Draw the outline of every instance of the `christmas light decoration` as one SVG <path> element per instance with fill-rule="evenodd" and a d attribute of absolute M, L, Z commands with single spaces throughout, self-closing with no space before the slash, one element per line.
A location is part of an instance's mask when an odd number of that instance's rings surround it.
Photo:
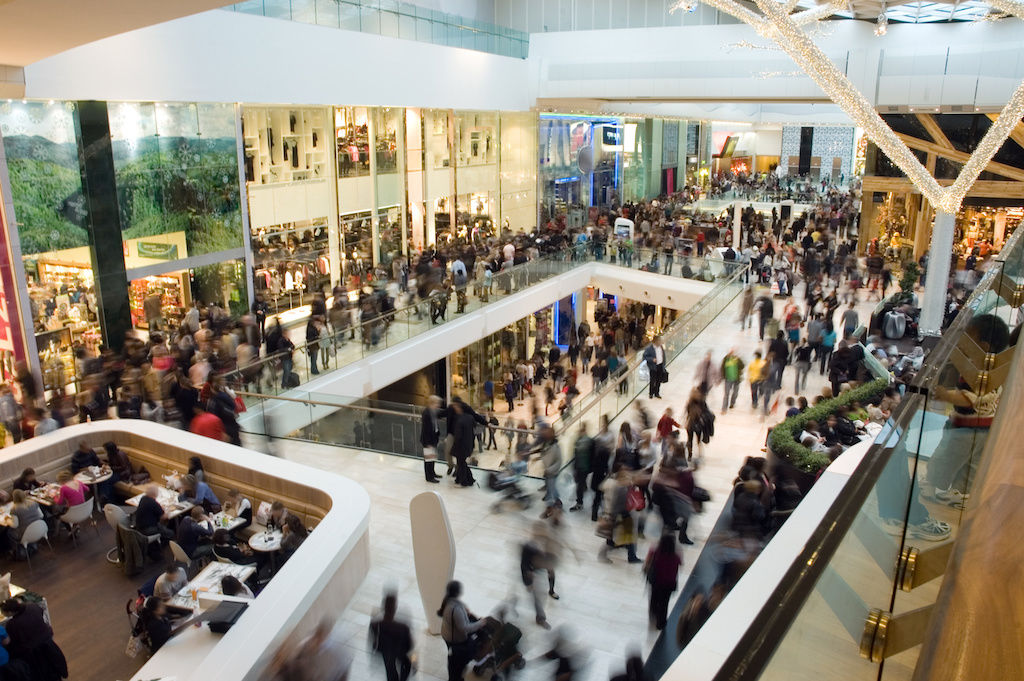
<path fill-rule="evenodd" d="M 958 211 L 968 191 L 1024 115 L 1024 82 L 1018 87 L 963 167 L 952 185 L 945 188 L 940 185 L 899 137 L 885 122 L 866 98 L 807 35 L 801 26 L 818 21 L 834 13 L 840 5 L 830 2 L 792 14 L 789 3 L 783 4 L 775 0 L 754 0 L 760 14 L 732 0 L 702 0 L 705 4 L 735 17 L 753 28 L 761 36 L 778 44 L 825 93 L 830 99 L 842 109 L 889 158 L 936 209 L 953 214 Z M 991 0 L 991 5 L 1001 10 L 1024 18 L 1024 4 L 1016 0 Z M 681 0 L 675 7 L 686 4 L 691 0 Z"/>
<path fill-rule="evenodd" d="M 884 36 L 887 32 L 888 18 L 883 6 L 883 11 L 879 15 L 876 22 L 876 27 L 873 33 L 877 36 Z"/>
<path fill-rule="evenodd" d="M 992 7 L 1001 11 L 1009 15 L 1013 15 L 1024 20 L 1024 3 L 1014 0 L 988 0 L 988 4 Z"/>

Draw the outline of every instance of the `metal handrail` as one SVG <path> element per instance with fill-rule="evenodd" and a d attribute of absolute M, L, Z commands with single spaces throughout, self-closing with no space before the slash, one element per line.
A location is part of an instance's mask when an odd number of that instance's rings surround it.
<path fill-rule="evenodd" d="M 398 410 L 347 403 L 280 396 L 262 394 L 235 390 L 235 394 L 239 396 L 255 398 L 259 400 L 272 400 L 304 404 L 308 406 L 319 406 L 340 409 L 347 409 L 419 420 L 422 416 L 419 412 L 420 408 L 406 412 Z M 498 425 L 486 425 L 490 429 L 518 433 L 532 433 L 530 429 L 510 428 Z"/>
<path fill-rule="evenodd" d="M 604 398 L 617 390 L 644 361 L 642 357 L 633 359 L 614 380 L 610 379 L 600 391 L 591 393 L 585 402 L 574 409 L 569 419 L 561 422 L 561 432 L 565 433 L 595 405 L 600 403 Z M 750 267 L 748 265 L 739 267 L 725 279 L 719 281 L 709 293 L 701 297 L 696 304 L 672 322 L 662 334 L 662 338 L 670 338 L 686 325 L 690 319 L 701 313 L 710 302 L 738 280 L 741 275 Z M 665 363 L 667 365 L 685 351 L 700 332 L 698 332 L 674 352 L 671 357 L 666 356 Z"/>

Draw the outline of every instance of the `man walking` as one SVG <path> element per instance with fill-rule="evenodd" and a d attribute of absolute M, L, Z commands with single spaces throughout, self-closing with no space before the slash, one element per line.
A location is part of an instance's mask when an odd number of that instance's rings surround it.
<path fill-rule="evenodd" d="M 581 421 L 579 433 L 574 446 L 574 458 L 573 465 L 576 488 L 576 501 L 569 511 L 579 511 L 583 506 L 584 495 L 587 485 L 587 479 L 592 471 L 592 463 L 595 446 L 594 440 L 588 435 L 586 423 Z"/>
<path fill-rule="evenodd" d="M 735 348 L 732 348 L 723 359 L 721 365 L 721 373 L 724 383 L 724 389 L 722 411 L 724 413 L 730 408 L 734 408 L 738 393 L 744 367 L 744 362 L 735 354 Z"/>
<path fill-rule="evenodd" d="M 649 399 L 657 398 L 661 400 L 660 388 L 665 376 L 665 353 L 661 336 L 654 336 L 652 343 L 646 347 L 643 353 L 643 358 L 646 363 L 649 374 Z"/>
<path fill-rule="evenodd" d="M 554 511 L 555 507 L 561 507 L 557 484 L 557 480 L 562 460 L 560 447 L 556 438 L 553 426 L 549 424 L 543 424 L 540 429 L 539 440 L 536 451 L 539 455 L 543 465 L 545 482 L 545 510 L 541 517 L 546 518 Z"/>

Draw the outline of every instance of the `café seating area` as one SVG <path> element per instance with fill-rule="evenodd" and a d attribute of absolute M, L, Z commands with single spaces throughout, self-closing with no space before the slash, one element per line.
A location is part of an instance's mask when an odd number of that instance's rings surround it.
<path fill-rule="evenodd" d="M 148 484 L 166 485 L 164 476 L 184 475 L 193 456 L 202 457 L 205 481 L 222 501 L 234 488 L 251 501 L 254 510 L 278 500 L 311 531 L 296 553 L 300 559 L 285 562 L 227 634 L 214 634 L 205 627 L 187 627 L 150 658 L 136 658 L 137 679 L 175 676 L 181 681 L 188 679 L 260 678 L 248 672 L 261 667 L 286 638 L 307 633 L 324 615 L 344 609 L 369 567 L 368 526 L 369 499 L 362 487 L 348 479 L 154 423 L 135 421 L 108 421 L 73 426 L 8 447 L 0 452 L 0 486 L 7 490 L 26 467 L 34 468 L 38 480 L 49 482 L 69 466 L 72 453 L 82 444 L 95 449 L 102 459 L 104 443 L 113 441 L 128 457 L 136 474 L 144 466 L 150 481 L 120 481 L 114 486 L 118 497 L 128 498 L 143 493 Z M 140 585 L 140 577 L 154 577 L 172 555 L 167 549 L 163 561 L 149 561 L 143 574 L 129 578 L 104 559 L 113 534 L 99 508 L 77 522 L 99 527 L 72 537 L 51 535 L 52 549 L 43 542 L 32 556 L 32 569 L 25 560 L 5 563 L 13 582 L 48 599 L 58 644 L 62 636 L 60 621 L 61 590 L 80 590 L 84 584 L 94 584 L 104 602 L 91 602 L 91 607 L 120 613 L 123 623 L 125 601 Z M 98 652 L 118 661 L 109 673 L 97 673 L 96 678 L 123 678 L 127 626 L 106 637 L 115 648 Z M 250 538 L 266 529 L 254 522 L 241 536 Z M 234 660 L 229 672 L 221 666 L 226 659 Z"/>

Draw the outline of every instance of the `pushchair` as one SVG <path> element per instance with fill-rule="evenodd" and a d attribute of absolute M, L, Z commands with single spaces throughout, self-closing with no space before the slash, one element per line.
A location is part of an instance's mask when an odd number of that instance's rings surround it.
<path fill-rule="evenodd" d="M 473 673 L 481 678 L 485 671 L 490 671 L 490 680 L 511 678 L 512 671 L 525 667 L 525 659 L 518 649 L 518 645 L 523 636 L 521 630 L 510 622 L 503 622 L 497 618 L 491 620 L 479 633 L 477 655 L 474 661 Z"/>
<path fill-rule="evenodd" d="M 500 511 L 504 503 L 509 502 L 516 504 L 520 509 L 525 510 L 532 504 L 533 496 L 523 490 L 518 483 L 522 473 L 515 464 L 505 465 L 501 470 L 491 472 L 488 478 L 488 487 L 502 496 L 492 505 L 492 510 Z"/>

